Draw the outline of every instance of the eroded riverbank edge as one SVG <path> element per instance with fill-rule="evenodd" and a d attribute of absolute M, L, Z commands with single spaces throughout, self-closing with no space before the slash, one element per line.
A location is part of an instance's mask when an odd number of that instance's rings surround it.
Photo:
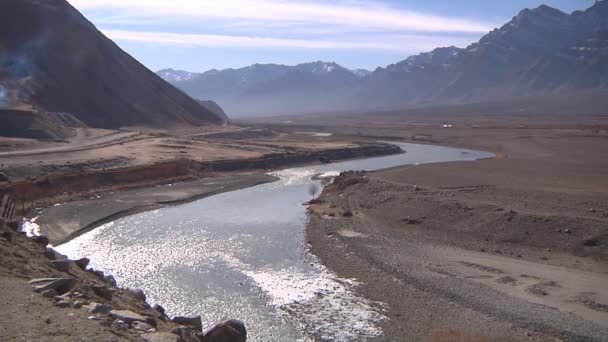
<path fill-rule="evenodd" d="M 117 169 L 79 175 L 58 175 L 41 180 L 17 182 L 5 186 L 3 190 L 15 193 L 18 201 L 17 209 L 25 212 L 30 207 L 39 209 L 30 213 L 29 217 L 37 217 L 36 222 L 40 227 L 40 233 L 48 238 L 53 245 L 61 244 L 103 224 L 130 215 L 171 205 L 178 205 L 228 191 L 232 191 L 277 180 L 266 174 L 268 170 L 312 164 L 322 159 L 332 161 L 354 159 L 402 153 L 398 146 L 384 143 L 363 143 L 351 148 L 330 149 L 312 152 L 298 152 L 290 154 L 271 155 L 251 160 L 226 160 L 214 162 L 197 163 L 189 160 L 178 160 L 173 163 L 164 163 L 135 168 Z"/>

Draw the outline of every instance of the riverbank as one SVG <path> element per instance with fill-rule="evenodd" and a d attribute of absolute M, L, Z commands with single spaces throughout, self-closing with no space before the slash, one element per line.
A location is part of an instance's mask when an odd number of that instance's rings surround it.
<path fill-rule="evenodd" d="M 394 145 L 375 143 L 369 143 L 347 148 L 320 150 L 315 152 L 298 152 L 286 155 L 272 155 L 253 160 L 218 161 L 201 164 L 185 160 L 179 160 L 175 162 L 129 169 L 119 169 L 76 175 L 61 175 L 41 181 L 31 181 L 11 184 L 5 189 L 16 194 L 17 199 L 28 203 L 27 207 L 43 207 L 29 216 L 37 218 L 35 223 L 40 226 L 40 233 L 48 238 L 53 245 L 61 244 L 102 224 L 133 214 L 166 206 L 184 203 L 223 192 L 231 191 L 272 181 L 276 179 L 258 171 L 317 162 L 321 159 L 330 160 L 343 160 L 399 153 L 400 149 Z M 24 202 L 17 204 L 17 209 L 23 210 Z"/>
<path fill-rule="evenodd" d="M 385 334 L 380 340 L 445 340 L 440 337 L 464 335 L 466 340 L 494 341 L 545 340 L 600 341 L 608 335 L 608 275 L 607 260 L 608 213 L 607 136 L 575 129 L 571 130 L 450 130 L 430 129 L 411 132 L 384 130 L 383 135 L 399 135 L 405 140 L 413 139 L 494 151 L 498 157 L 492 160 L 401 167 L 383 171 L 342 176 L 324 190 L 319 204 L 313 206 L 307 233 L 312 252 L 341 277 L 355 278 L 363 282 L 360 292 L 367 298 L 389 304 L 389 319 L 383 326 Z"/>
<path fill-rule="evenodd" d="M 18 231 L 19 226 L 13 221 L 5 222 L 0 220 L 0 295 L 0 303 L 3 309 L 0 314 L 0 340 L 7 341 L 173 341 L 179 340 L 197 341 L 202 328 L 196 324 L 197 319 L 191 319 L 189 324 L 172 322 L 164 313 L 164 309 L 159 306 L 152 307 L 147 303 L 145 295 L 142 291 L 118 288 L 113 278 L 91 269 L 85 270 L 89 260 L 83 259 L 75 261 L 69 260 L 46 247 L 47 240 L 43 238 L 28 239 Z"/>
<path fill-rule="evenodd" d="M 38 215 L 35 223 L 40 226 L 40 233 L 48 238 L 53 245 L 58 245 L 64 243 L 101 225 L 123 217 L 168 206 L 177 205 L 221 193 L 240 189 L 274 181 L 276 178 L 265 174 L 252 173 L 248 174 L 228 175 L 140 188 L 114 192 L 102 193 L 88 199 L 72 201 L 55 205 L 42 210 Z"/>

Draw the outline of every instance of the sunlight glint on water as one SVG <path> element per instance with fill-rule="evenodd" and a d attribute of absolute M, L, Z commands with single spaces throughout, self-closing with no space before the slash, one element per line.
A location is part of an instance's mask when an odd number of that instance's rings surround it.
<path fill-rule="evenodd" d="M 384 319 L 385 305 L 361 298 L 356 294 L 357 281 L 338 277 L 319 263 L 307 250 L 305 240 L 306 208 L 301 204 L 309 199 L 308 188 L 314 175 L 350 170 L 374 170 L 407 164 L 480 159 L 494 156 L 490 153 L 423 145 L 399 144 L 408 153 L 399 155 L 289 169 L 273 172 L 281 181 L 217 195 L 184 205 L 152 211 L 121 219 L 103 226 L 59 247 L 59 251 L 73 258 L 90 257 L 92 267 L 114 275 L 121 286 L 144 289 L 151 303 L 160 303 L 172 314 L 201 314 L 205 327 L 227 318 L 237 318 L 246 322 L 251 341 L 284 341 L 307 340 L 312 337 L 324 337 L 328 340 L 343 341 L 373 337 L 382 333 L 379 325 Z"/>

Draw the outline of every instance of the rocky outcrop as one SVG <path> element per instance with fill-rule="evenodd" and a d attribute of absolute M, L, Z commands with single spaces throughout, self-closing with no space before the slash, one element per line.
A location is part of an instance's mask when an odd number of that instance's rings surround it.
<path fill-rule="evenodd" d="M 115 280 L 102 272 L 91 269 L 84 269 L 88 264 L 88 260 L 84 259 L 74 262 L 43 245 L 33 241 L 18 231 L 19 226 L 14 224 L 8 225 L 0 220 L 0 249 L 0 287 L 5 297 L 15 290 L 5 283 L 16 279 L 26 287 L 31 287 L 35 297 L 27 295 L 24 302 L 9 301 L 10 305 L 18 305 L 24 309 L 19 309 L 24 321 L 40 319 L 45 316 L 49 306 L 56 310 L 66 310 L 66 314 L 54 315 L 42 323 L 43 327 L 57 321 L 66 326 L 79 325 L 78 320 L 98 322 L 98 327 L 83 334 L 73 331 L 64 332 L 62 336 L 66 340 L 88 340 L 93 336 L 111 331 L 111 335 L 121 337 L 126 340 L 171 341 L 244 341 L 244 324 L 226 323 L 226 328 L 211 331 L 229 331 L 228 335 L 215 332 L 211 336 L 221 336 L 214 339 L 206 339 L 202 333 L 202 323 L 200 317 L 180 317 L 170 320 L 161 306 L 151 307 L 146 301 L 144 292 L 124 289 L 116 286 Z M 7 306 L 0 313 L 0 324 L 10 320 L 10 324 L 20 326 L 21 320 L 3 316 Z M 237 336 L 228 327 L 238 333 L 238 339 L 216 339 L 222 336 Z M 32 303 L 38 295 L 42 303 Z M 23 325 L 23 330 L 31 326 L 31 321 Z M 43 339 L 49 336 L 38 335 Z M 22 279 L 32 279 L 27 282 Z M 48 306 L 42 305 L 46 302 Z M 10 239 L 5 238 L 10 235 Z"/>

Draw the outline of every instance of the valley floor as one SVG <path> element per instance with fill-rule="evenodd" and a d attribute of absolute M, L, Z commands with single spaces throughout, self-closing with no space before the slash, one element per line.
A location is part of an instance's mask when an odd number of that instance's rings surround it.
<path fill-rule="evenodd" d="M 409 166 L 369 173 L 354 173 L 341 176 L 323 191 L 319 203 L 310 207 L 312 213 L 307 232 L 312 252 L 341 276 L 362 281 L 361 293 L 370 299 L 388 304 L 383 340 L 482 341 L 604 341 L 608 333 L 608 138 L 605 132 L 576 129 L 398 129 L 380 128 L 374 133 L 387 139 L 412 140 L 423 138 L 429 142 L 495 151 L 497 158 L 490 160 Z"/>

